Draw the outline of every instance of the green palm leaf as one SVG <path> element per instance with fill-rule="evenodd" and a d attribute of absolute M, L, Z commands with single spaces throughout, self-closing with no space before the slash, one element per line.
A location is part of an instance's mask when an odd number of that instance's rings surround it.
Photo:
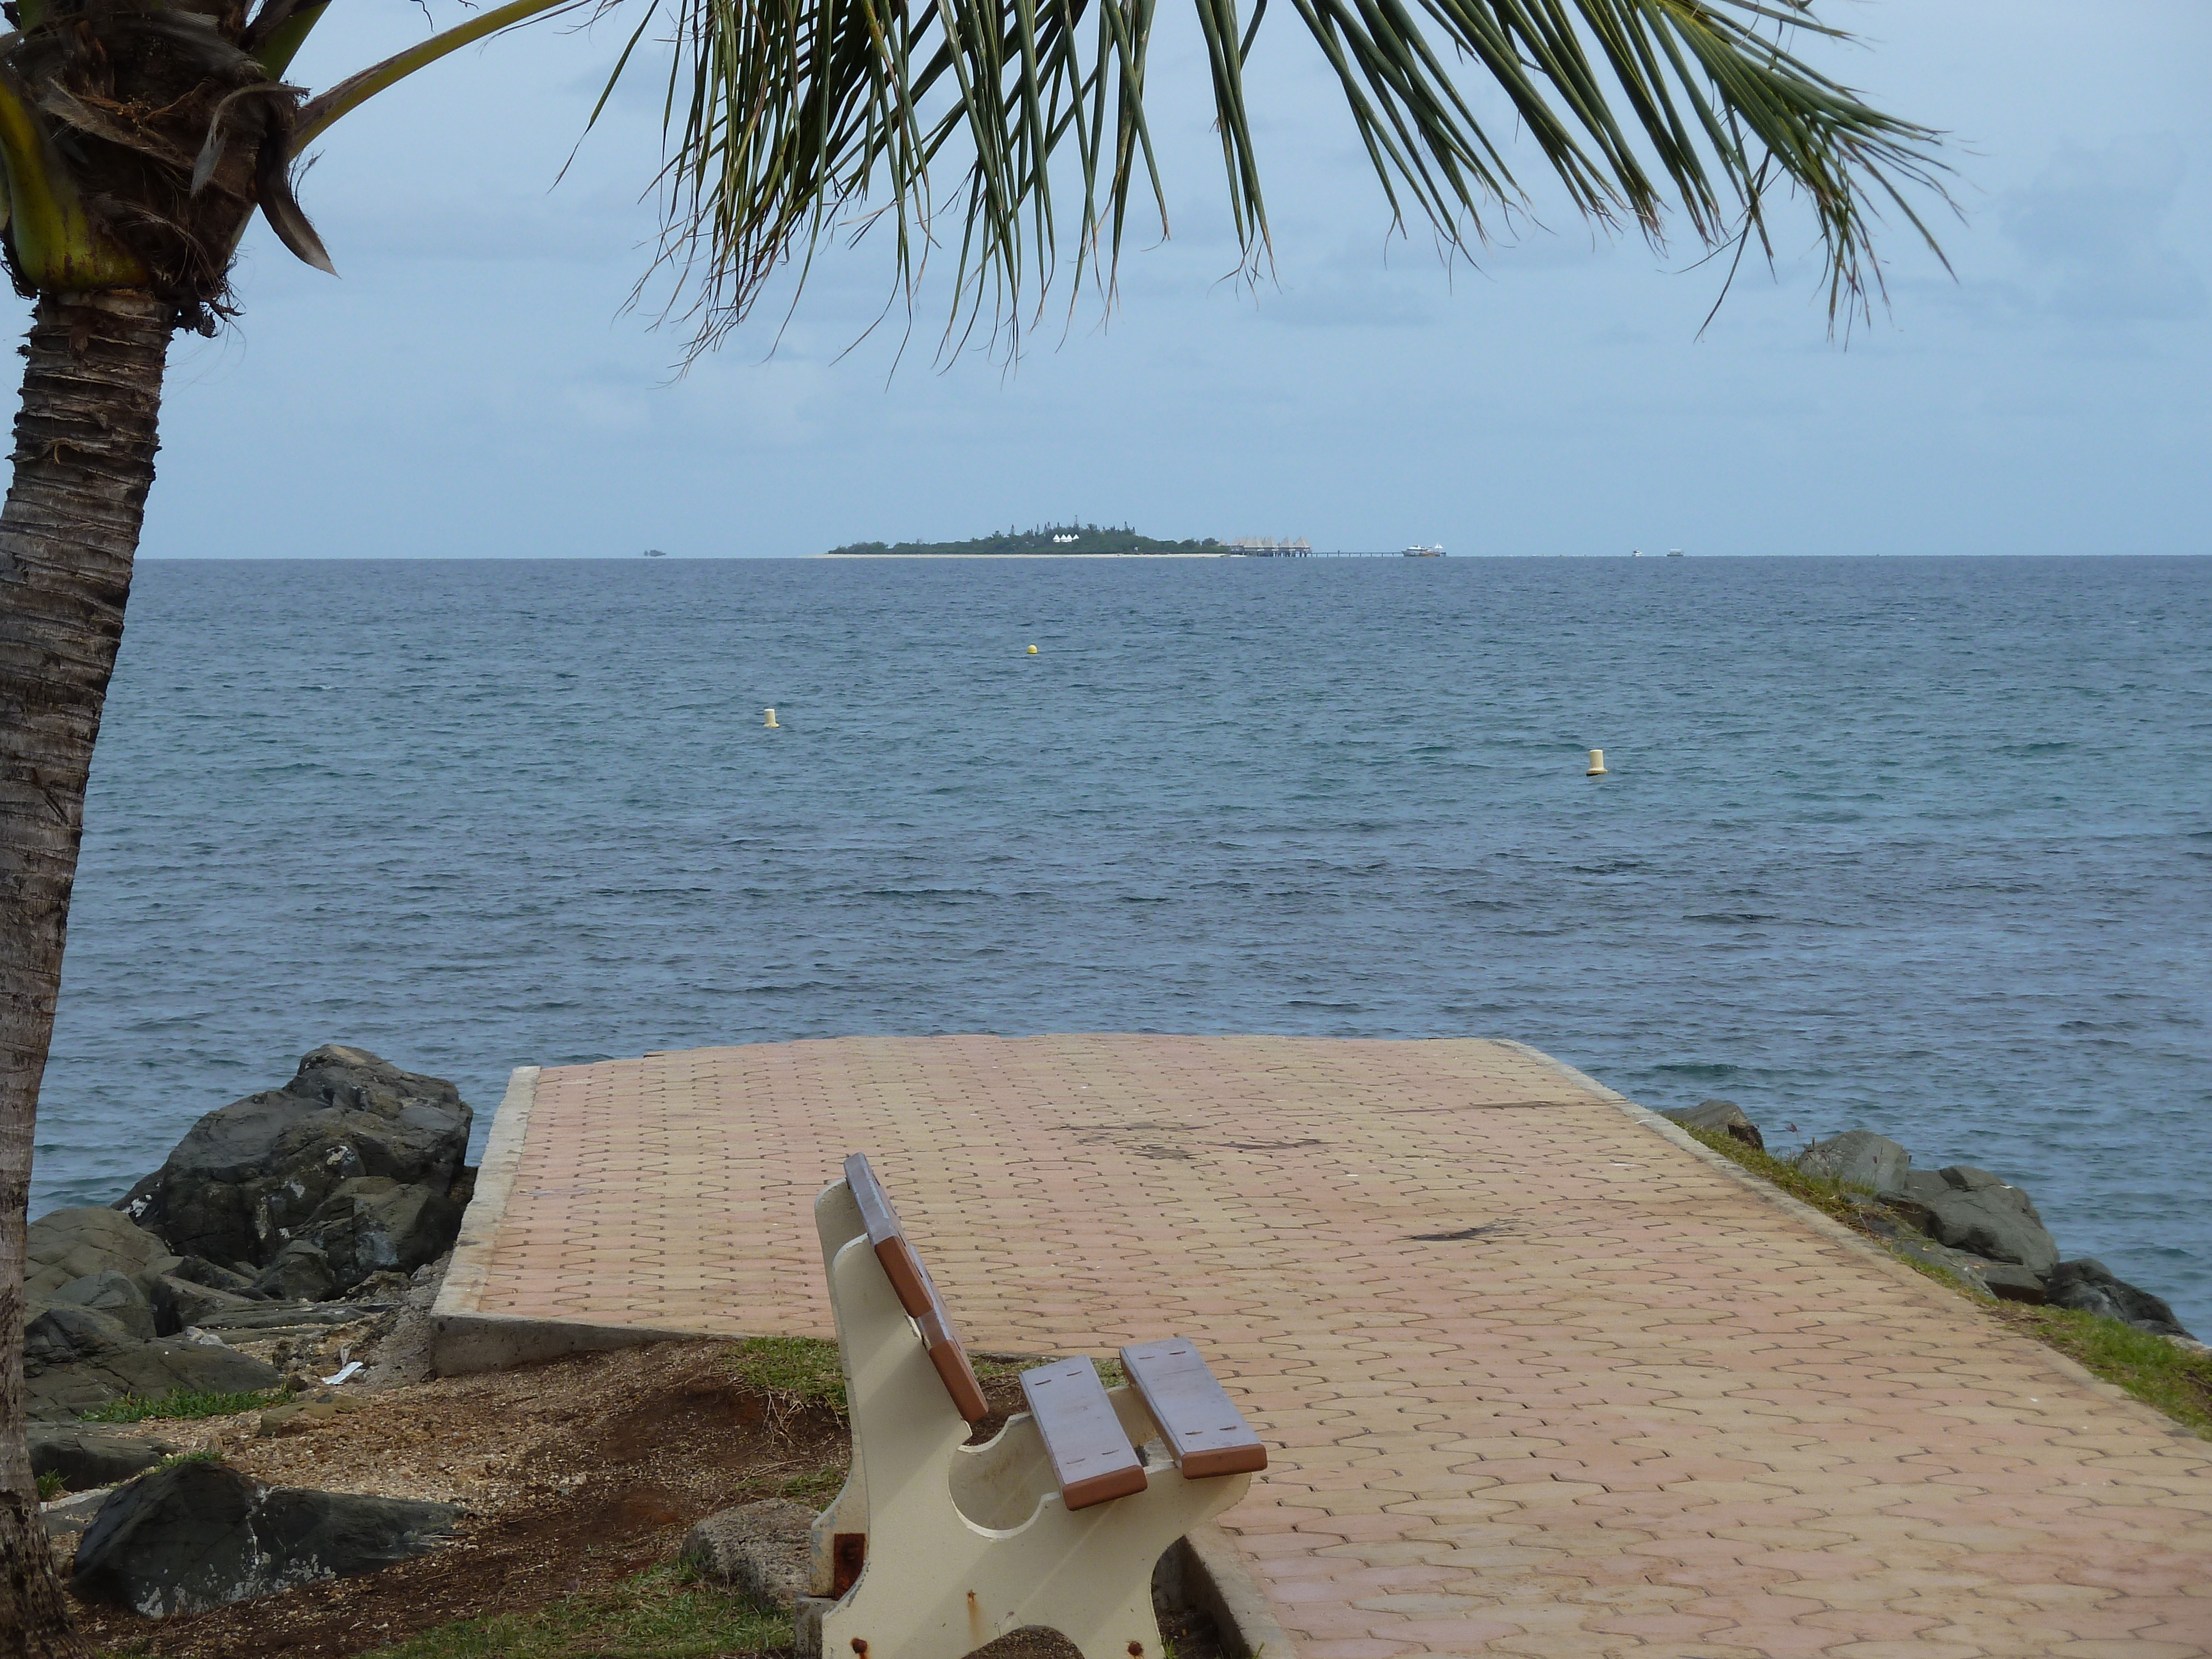
<path fill-rule="evenodd" d="M 1109 289 L 1139 179 L 1165 230 L 1164 200 L 1145 116 L 1145 74 L 1156 0 L 653 0 L 632 46 L 657 24 L 672 36 L 661 269 L 684 279 L 702 348 L 744 318 L 775 270 L 843 222 L 856 234 L 888 220 L 908 295 L 949 210 L 958 217 L 955 324 L 1016 319 L 1024 295 L 1048 290 L 1064 258 Z M 1448 246 L 1482 240 L 1498 213 L 1528 202 L 1501 144 L 1474 113 L 1461 80 L 1476 71 L 1504 95 L 1514 121 L 1580 212 L 1657 239 L 1671 208 L 1706 245 L 1769 240 L 1768 205 L 1778 186 L 1802 198 L 1821 241 L 1832 320 L 1881 289 L 1871 231 L 1887 206 L 1936 246 L 1913 199 L 1944 201 L 1935 131 L 1881 113 L 1793 51 L 1796 38 L 1843 40 L 1801 0 L 1290 0 L 1334 73 L 1397 223 L 1425 218 Z M 1265 0 L 1240 27 L 1237 0 L 1193 0 L 1205 42 L 1233 223 L 1249 269 L 1267 258 L 1267 222 L 1243 76 Z M 1054 192 L 1055 178 L 1081 185 L 1072 214 Z M 936 189 L 955 167 L 958 187 L 941 202 Z"/>

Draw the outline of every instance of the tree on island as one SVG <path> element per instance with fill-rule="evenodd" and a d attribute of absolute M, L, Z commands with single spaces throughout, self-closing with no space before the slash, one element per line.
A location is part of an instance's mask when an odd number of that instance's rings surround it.
<path fill-rule="evenodd" d="M 5 167 L 4 258 L 19 291 L 35 301 L 0 544 L 0 1656 L 87 1655 L 50 1565 L 25 1443 L 23 1255 L 35 1106 L 50 1042 L 88 769 L 118 640 L 153 465 L 167 343 L 180 329 L 212 334 L 234 311 L 229 274 L 242 232 L 257 208 L 294 254 L 326 270 L 331 263 L 292 191 L 302 150 L 351 108 L 461 46 L 535 18 L 623 10 L 617 0 L 511 0 L 311 97 L 283 78 L 329 0 L 8 0 L 0 52 L 0 165 Z M 808 256 L 846 210 L 878 213 L 910 296 L 934 224 L 931 168 L 957 167 L 958 255 L 948 342 L 1009 322 L 1054 283 L 1059 260 L 1109 295 L 1133 193 L 1164 208 L 1144 107 L 1152 0 L 668 0 L 639 7 L 624 66 L 660 17 L 672 58 L 659 258 L 708 349 L 738 322 L 787 258 Z M 1425 217 L 1446 247 L 1468 247 L 1525 198 L 1460 77 L 1503 96 L 1510 120 L 1583 215 L 1656 238 L 1671 210 L 1709 246 L 1767 247 L 1774 191 L 1802 198 L 1822 244 L 1831 324 L 1880 288 L 1871 229 L 1885 205 L 1926 238 L 1911 198 L 1942 199 L 1935 132 L 1880 112 L 1790 49 L 1798 38 L 1840 40 L 1802 0 L 1423 0 L 1416 6 L 1293 0 L 1298 18 L 1336 75 L 1395 222 Z M 1267 1 L 1194 0 L 1208 59 L 1231 213 L 1249 271 L 1266 266 L 1269 236 L 1242 74 Z M 1063 216 L 1052 189 L 1052 158 L 1072 150 L 1080 206 Z"/>
<path fill-rule="evenodd" d="M 1106 526 L 1073 523 L 1036 526 L 1027 532 L 1012 529 L 958 543 L 857 543 L 830 550 L 830 556 L 995 556 L 1047 553 L 1096 553 L 1141 554 L 1199 553 L 1218 550 L 1222 544 L 1212 538 L 1163 541 L 1137 534 L 1130 526 Z"/>

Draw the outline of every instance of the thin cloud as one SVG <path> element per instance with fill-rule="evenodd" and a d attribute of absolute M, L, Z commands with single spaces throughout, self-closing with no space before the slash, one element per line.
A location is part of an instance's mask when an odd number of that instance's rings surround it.
<path fill-rule="evenodd" d="M 2115 142 L 2097 150 L 2068 145 L 2027 188 L 2012 192 L 2001 204 L 1997 219 L 2039 280 L 2037 286 L 2044 309 L 2070 320 L 2100 323 L 2175 320 L 2201 314 L 2206 301 L 2205 283 L 2190 264 L 2162 241 L 2161 233 L 2179 192 L 2186 166 L 2179 143 L 2169 134 Z"/>

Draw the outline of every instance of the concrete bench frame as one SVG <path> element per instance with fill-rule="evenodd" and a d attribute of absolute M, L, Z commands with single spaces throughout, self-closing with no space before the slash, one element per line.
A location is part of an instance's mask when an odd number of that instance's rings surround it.
<path fill-rule="evenodd" d="M 1041 1625 L 1062 1633 L 1089 1659 L 1162 1659 L 1162 1644 L 1151 1595 L 1155 1565 L 1178 1540 L 1243 1497 L 1251 1476 L 1247 1469 L 1184 1479 L 1164 1432 L 1133 1389 L 1105 1391 L 1130 1444 L 1143 1449 L 1144 1489 L 1071 1509 L 1035 1417 L 1017 1413 L 988 1444 L 968 1446 L 971 1418 L 983 1415 L 980 1391 L 956 1406 L 967 1360 L 940 1304 L 918 1323 L 902 1302 L 884 1261 L 928 1284 L 909 1243 L 880 1253 L 850 1178 L 826 1188 L 814 1205 L 847 1383 L 854 1454 L 848 1482 L 813 1528 L 813 1579 L 818 1609 L 823 1659 L 957 1659 L 1012 1629 Z M 848 1161 L 866 1192 L 874 1182 L 863 1158 Z"/>

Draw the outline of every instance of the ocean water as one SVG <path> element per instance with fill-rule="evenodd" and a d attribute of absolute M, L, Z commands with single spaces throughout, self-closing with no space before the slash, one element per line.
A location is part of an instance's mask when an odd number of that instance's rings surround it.
<path fill-rule="evenodd" d="M 511 1067 L 703 1044 L 872 1032 L 1149 1030 L 1509 1036 L 1535 1043 L 1657 1109 L 1732 1097 L 1782 1146 L 1856 1125 L 1901 1139 L 1923 1166 L 1970 1161 L 2028 1187 L 2068 1254 L 2094 1254 L 2212 1327 L 2212 559 L 1924 560 L 1850 559 L 158 563 L 142 568 L 98 757 L 58 1032 L 42 1108 L 33 1208 L 114 1199 L 204 1111 L 283 1079 L 312 1045 L 339 1039 L 457 1081 L 487 1120 Z"/>

